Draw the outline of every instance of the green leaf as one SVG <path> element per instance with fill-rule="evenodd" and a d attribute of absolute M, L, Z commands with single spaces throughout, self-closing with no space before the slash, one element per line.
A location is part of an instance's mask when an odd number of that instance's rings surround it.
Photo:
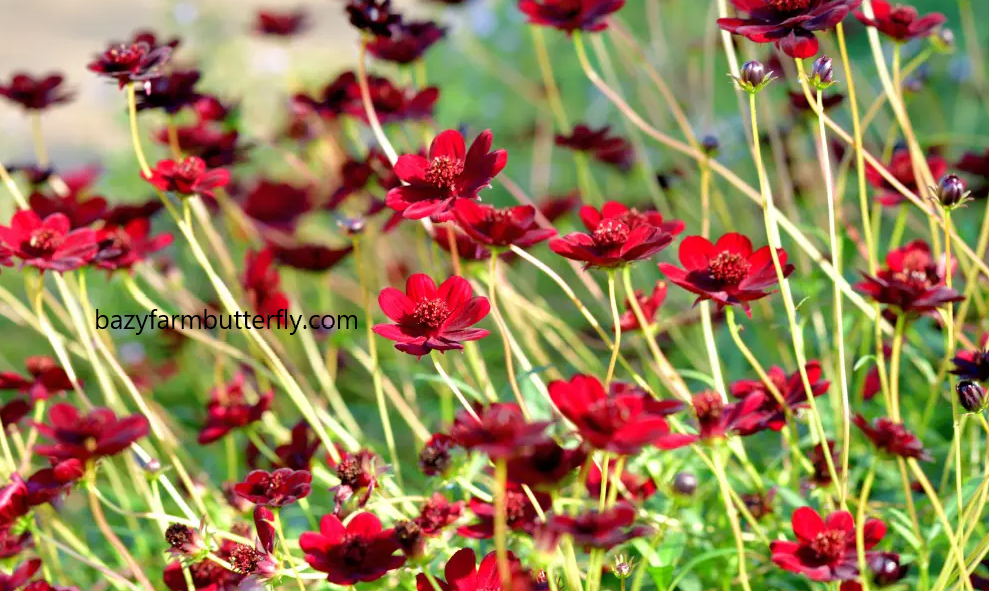
<path fill-rule="evenodd" d="M 690 369 L 682 368 L 677 368 L 675 371 L 683 377 L 699 381 L 703 383 L 712 389 L 716 389 L 717 387 L 713 377 L 705 373 Z"/>
<path fill-rule="evenodd" d="M 803 496 L 794 491 L 784 487 L 777 488 L 777 492 L 787 505 L 797 508 L 802 507 L 807 505 L 807 503 Z"/>
<path fill-rule="evenodd" d="M 853 372 L 857 372 L 862 366 L 871 361 L 875 362 L 877 359 L 875 355 L 869 354 L 871 355 L 866 355 L 858 359 L 855 363 L 853 367 Z"/>
<path fill-rule="evenodd" d="M 461 380 L 451 377 L 450 381 L 460 389 L 462 393 L 480 402 L 484 402 L 484 399 L 479 392 Z M 423 374 L 419 373 L 412 376 L 413 383 L 418 383 L 423 382 L 442 385 L 449 388 L 449 384 L 441 376 L 433 374 Z"/>

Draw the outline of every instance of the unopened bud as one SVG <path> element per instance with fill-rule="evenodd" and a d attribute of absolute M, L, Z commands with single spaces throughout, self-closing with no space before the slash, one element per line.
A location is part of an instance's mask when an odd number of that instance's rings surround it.
<path fill-rule="evenodd" d="M 697 477 L 693 473 L 687 472 L 680 472 L 675 475 L 673 483 L 674 490 L 679 494 L 685 496 L 692 496 L 696 490 L 698 483 Z"/>
<path fill-rule="evenodd" d="M 948 208 L 952 208 L 962 204 L 969 195 L 965 182 L 956 175 L 950 174 L 941 178 L 938 184 L 934 189 L 935 196 L 942 206 Z"/>
<path fill-rule="evenodd" d="M 634 559 L 621 554 L 620 554 L 615 557 L 614 575 L 621 579 L 626 579 L 632 576 Z"/>
<path fill-rule="evenodd" d="M 953 30 L 946 28 L 941 28 L 937 33 L 931 36 L 931 43 L 937 51 L 944 53 L 953 53 L 955 48 L 956 40 Z"/>
<path fill-rule="evenodd" d="M 762 90 L 773 78 L 771 73 L 767 73 L 765 66 L 757 60 L 753 60 L 745 63 L 740 70 L 740 74 L 736 81 L 742 89 L 751 94 L 754 94 Z"/>
<path fill-rule="evenodd" d="M 705 135 L 701 141 L 701 146 L 704 153 L 709 157 L 714 157 L 718 152 L 720 148 L 720 143 L 716 135 Z"/>
<path fill-rule="evenodd" d="M 810 83 L 818 90 L 824 90 L 834 84 L 833 63 L 829 57 L 822 56 L 813 62 L 810 77 Z"/>
<path fill-rule="evenodd" d="M 967 380 L 957 383 L 956 390 L 960 403 L 966 412 L 971 413 L 979 413 L 986 409 L 988 401 L 986 398 L 986 393 L 983 387 L 977 383 Z"/>

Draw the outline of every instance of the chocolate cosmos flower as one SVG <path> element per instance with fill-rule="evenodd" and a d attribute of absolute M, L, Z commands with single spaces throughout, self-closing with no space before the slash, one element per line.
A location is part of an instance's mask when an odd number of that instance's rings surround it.
<path fill-rule="evenodd" d="M 533 502 L 519 485 L 508 483 L 505 496 L 507 524 L 510 530 L 533 534 L 540 520 Z M 482 501 L 476 498 L 471 498 L 467 504 L 479 521 L 460 527 L 457 531 L 458 535 L 472 539 L 491 539 L 494 535 L 494 522 L 495 512 L 493 503 Z M 550 510 L 552 506 L 551 495 L 534 490 L 533 496 L 544 513 Z"/>
<path fill-rule="evenodd" d="M 861 22 L 867 26 L 875 28 L 888 37 L 899 43 L 930 36 L 936 28 L 947 22 L 947 17 L 940 13 L 933 13 L 920 17 L 917 9 L 911 6 L 898 4 L 894 6 L 885 0 L 872 0 L 872 7 L 874 14 L 874 18 L 869 18 L 860 10 L 855 12 L 854 16 Z"/>
<path fill-rule="evenodd" d="M 642 290 L 636 290 L 634 294 L 640 310 L 647 325 L 651 325 L 666 298 L 668 291 L 668 284 L 663 281 L 657 281 L 652 294 L 647 296 Z M 625 310 L 619 318 L 622 332 L 631 332 L 642 328 L 629 300 L 625 300 Z"/>
<path fill-rule="evenodd" d="M 623 138 L 616 136 L 610 136 L 611 126 L 605 126 L 596 130 L 581 124 L 575 127 L 569 136 L 557 135 L 555 139 L 556 145 L 589 154 L 599 161 L 613 166 L 622 171 L 628 171 L 632 166 L 634 159 L 634 150 L 631 144 Z"/>
<path fill-rule="evenodd" d="M 430 21 L 410 21 L 399 23 L 391 28 L 391 37 L 378 36 L 369 41 L 367 45 L 367 51 L 379 59 L 400 64 L 408 64 L 420 59 L 430 47 L 444 37 L 446 30 Z"/>
<path fill-rule="evenodd" d="M 167 247 L 173 242 L 174 237 L 169 232 L 151 237 L 151 222 L 146 218 L 140 218 L 129 221 L 123 226 L 107 224 L 97 232 L 99 251 L 92 261 L 97 267 L 110 271 L 121 269 L 130 269 L 136 264 L 147 259 L 150 255 Z"/>
<path fill-rule="evenodd" d="M 304 10 L 287 11 L 259 10 L 256 15 L 254 30 L 261 35 L 281 37 L 287 37 L 295 35 L 306 29 L 308 25 L 308 16 Z"/>
<path fill-rule="evenodd" d="M 530 24 L 541 26 L 550 26 L 571 33 L 578 30 L 597 32 L 605 30 L 608 26 L 607 17 L 621 9 L 625 5 L 625 0 L 518 0 L 519 10 L 526 15 Z"/>
<path fill-rule="evenodd" d="M 922 461 L 933 461 L 933 456 L 923 447 L 923 443 L 912 433 L 906 429 L 904 425 L 894 422 L 890 419 L 885 417 L 878 418 L 871 424 L 861 415 L 856 414 L 853 418 L 853 422 L 879 450 L 893 456 L 905 458 L 912 458 Z"/>
<path fill-rule="evenodd" d="M 146 81 L 160 76 L 163 67 L 171 57 L 173 46 L 167 45 L 156 45 L 153 35 L 138 35 L 130 43 L 112 43 L 87 66 L 89 70 L 101 75 L 112 78 L 118 81 L 120 88 L 131 82 Z"/>
<path fill-rule="evenodd" d="M 234 492 L 242 498 L 253 503 L 270 507 L 279 507 L 294 503 L 300 499 L 308 496 L 311 490 L 311 473 L 307 470 L 293 470 L 289 468 L 280 468 L 270 473 L 262 470 L 255 470 L 249 473 L 245 480 L 234 487 Z"/>
<path fill-rule="evenodd" d="M 499 247 L 514 245 L 520 248 L 525 248 L 548 239 L 556 234 L 555 228 L 541 228 L 535 223 L 536 209 L 530 205 L 524 205 L 499 209 L 467 199 L 456 200 L 453 210 L 453 216 L 460 228 L 472 239 L 482 244 Z"/>
<path fill-rule="evenodd" d="M 819 45 L 814 32 L 832 29 L 861 4 L 861 0 L 729 0 L 738 11 L 748 14 L 749 18 L 718 18 L 718 25 L 724 30 L 734 34 L 741 35 L 757 43 L 774 43 L 778 49 L 793 58 L 810 58 L 817 54 Z"/>
<path fill-rule="evenodd" d="M 554 540 L 564 535 L 569 536 L 577 546 L 607 550 L 635 538 L 649 535 L 653 530 L 646 526 L 634 526 L 636 511 L 630 504 L 622 503 L 603 512 L 593 511 L 574 516 L 556 514 L 548 516 L 542 535 L 547 535 L 550 539 L 549 546 L 555 546 Z"/>
<path fill-rule="evenodd" d="M 774 540 L 770 545 L 773 562 L 786 571 L 803 574 L 812 580 L 822 582 L 852 580 L 858 576 L 858 565 L 854 519 L 848 511 L 840 511 L 830 514 L 825 521 L 816 511 L 808 507 L 800 507 L 792 515 L 792 526 L 797 542 Z M 863 526 L 865 551 L 872 550 L 886 534 L 886 526 L 881 520 L 870 519 Z"/>
<path fill-rule="evenodd" d="M 948 288 L 945 283 L 946 274 L 954 271 L 955 261 L 951 262 L 950 267 L 943 256 L 936 260 L 932 257 L 931 249 L 925 242 L 918 240 L 887 253 L 886 268 L 879 270 L 874 277 L 863 273 L 863 280 L 855 285 L 855 289 L 866 294 L 877 302 L 887 305 L 895 312 L 914 316 L 931 312 L 947 304 L 964 300 L 964 296 L 953 289 Z"/>
<path fill-rule="evenodd" d="M 758 426 L 757 431 L 767 427 L 775 431 L 780 431 L 785 424 L 785 414 L 776 398 L 761 380 L 740 380 L 731 385 L 730 391 L 733 397 L 743 399 L 755 392 L 764 394 L 764 401 L 760 410 L 769 413 L 764 424 Z M 796 371 L 788 376 L 782 368 L 773 365 L 766 374 L 789 409 L 793 412 L 808 406 L 807 397 L 800 372 Z M 823 395 L 829 388 L 830 382 L 822 380 L 823 373 L 819 361 L 811 360 L 805 367 L 812 393 L 816 397 Z"/>
<path fill-rule="evenodd" d="M 139 439 L 147 435 L 149 430 L 149 423 L 146 417 L 136 414 L 120 419 L 110 410 L 105 408 L 96 408 L 86 415 L 80 415 L 76 408 L 69 404 L 59 403 L 50 408 L 49 415 L 49 424 L 36 424 L 39 433 L 53 442 L 46 445 L 38 445 L 35 449 L 36 453 L 62 462 L 72 460 L 76 460 L 83 464 L 89 461 L 115 455 L 123 451 Z"/>
<path fill-rule="evenodd" d="M 67 102 L 72 99 L 73 93 L 62 88 L 63 76 L 59 74 L 50 74 L 42 78 L 35 78 L 23 72 L 14 74 L 9 84 L 0 84 L 0 95 L 12 102 L 20 105 L 23 109 L 31 111 L 41 111 L 55 105 Z"/>
<path fill-rule="evenodd" d="M 473 414 L 465 410 L 460 411 L 456 417 L 449 434 L 455 443 L 464 449 L 481 451 L 493 458 L 506 458 L 512 456 L 525 446 L 532 445 L 544 439 L 543 433 L 549 425 L 547 421 L 528 422 L 518 405 L 513 403 L 494 403 L 486 407 L 476 409 Z"/>
<path fill-rule="evenodd" d="M 576 232 L 551 240 L 548 245 L 552 251 L 570 259 L 584 262 L 587 267 L 613 268 L 651 257 L 671 243 L 674 235 L 682 231 L 684 227 L 683 222 L 678 220 L 664 221 L 660 213 L 654 212 L 641 212 L 616 202 L 607 202 L 600 212 L 591 206 L 583 206 L 580 211 L 581 220 L 589 233 Z"/>
<path fill-rule="evenodd" d="M 561 446 L 550 438 L 531 446 L 524 447 L 521 452 L 510 458 L 507 463 L 508 480 L 518 484 L 524 484 L 534 487 L 550 485 L 555 485 L 571 474 L 585 462 L 588 454 L 586 447 L 582 446 L 568 449 Z"/>
<path fill-rule="evenodd" d="M 65 370 L 50 357 L 46 356 L 32 356 L 25 359 L 25 366 L 31 377 L 25 377 L 13 372 L 0 372 L 0 390 L 16 390 L 26 395 L 33 401 L 46 400 L 52 396 L 60 394 L 73 388 L 72 384 Z"/>
<path fill-rule="evenodd" d="M 474 551 L 468 547 L 457 551 L 446 563 L 444 571 L 445 580 L 434 577 L 431 579 L 420 573 L 416 578 L 416 591 L 500 591 L 504 589 L 498 567 L 496 553 L 492 552 L 483 557 L 480 564 L 476 566 L 476 559 Z M 511 590 L 516 591 L 532 591 L 536 589 L 532 580 L 513 553 L 508 552 L 508 559 L 511 576 Z"/>
<path fill-rule="evenodd" d="M 918 186 L 909 149 L 901 148 L 894 151 L 889 164 L 885 167 L 894 178 L 907 189 L 916 194 Z M 888 207 L 898 206 L 907 199 L 870 164 L 866 164 L 866 171 L 867 180 L 871 186 L 881 191 L 875 199 L 882 205 Z M 939 179 L 947 173 L 948 167 L 947 161 L 941 156 L 935 153 L 930 153 L 927 157 L 927 164 L 934 179 Z"/>
<path fill-rule="evenodd" d="M 160 109 L 166 113 L 174 115 L 184 108 L 195 105 L 202 95 L 195 91 L 195 87 L 201 76 L 199 70 L 174 70 L 169 73 L 158 77 L 145 83 L 143 92 L 137 95 L 137 111 Z"/>
<path fill-rule="evenodd" d="M 183 196 L 189 196 L 197 194 L 207 197 L 213 197 L 212 190 L 226 186 L 231 178 L 228 170 L 220 168 L 216 169 L 208 169 L 206 164 L 201 158 L 190 156 L 178 162 L 171 160 L 161 160 L 151 171 L 150 175 L 145 175 L 142 171 L 142 177 L 154 186 L 163 191 L 173 192 Z"/>
<path fill-rule="evenodd" d="M 269 409 L 275 395 L 270 391 L 261 395 L 257 403 L 252 405 L 246 402 L 245 382 L 246 376 L 242 373 L 238 373 L 231 383 L 214 388 L 211 394 L 211 399 L 207 406 L 207 419 L 198 436 L 198 442 L 203 445 L 216 441 L 235 429 L 244 427 L 261 419 L 263 413 Z"/>
<path fill-rule="evenodd" d="M 85 265 L 94 257 L 97 251 L 96 235 L 92 230 L 85 228 L 71 230 L 69 219 L 64 214 L 56 213 L 41 219 L 33 210 L 21 210 L 14 214 L 9 227 L 0 226 L 0 240 L 25 265 L 37 267 L 38 269 L 62 272 L 74 270 Z M 0 257 L 9 259 L 9 252 L 6 257 Z"/>
<path fill-rule="evenodd" d="M 378 580 L 389 572 L 402 566 L 406 557 L 396 553 L 399 548 L 390 535 L 383 535 L 381 521 L 372 513 L 360 513 L 352 518 L 345 527 L 335 515 L 325 515 L 320 522 L 320 532 L 304 532 L 299 539 L 300 548 L 305 552 L 305 560 L 313 569 L 327 574 L 327 581 L 337 585 L 348 586 L 360 582 L 368 582 Z"/>

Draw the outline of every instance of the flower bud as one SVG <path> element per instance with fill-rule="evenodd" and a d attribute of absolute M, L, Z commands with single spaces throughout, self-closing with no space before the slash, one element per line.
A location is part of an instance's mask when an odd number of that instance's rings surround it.
<path fill-rule="evenodd" d="M 960 404 L 967 413 L 979 413 L 985 410 L 989 401 L 986 397 L 986 393 L 983 387 L 975 382 L 967 380 L 963 380 L 956 385 L 956 391 L 958 395 Z"/>
<path fill-rule="evenodd" d="M 675 492 L 684 496 L 692 496 L 696 490 L 698 483 L 697 477 L 693 474 L 689 472 L 680 472 L 675 475 L 673 485 Z"/>
<path fill-rule="evenodd" d="M 613 573 L 615 576 L 621 579 L 627 579 L 633 574 L 634 558 L 620 554 L 615 557 L 615 563 Z"/>
<path fill-rule="evenodd" d="M 941 28 L 938 32 L 930 37 L 932 44 L 937 51 L 944 53 L 953 53 L 955 48 L 956 40 L 954 32 L 948 28 Z"/>
<path fill-rule="evenodd" d="M 829 57 L 822 56 L 813 62 L 809 79 L 812 86 L 819 90 L 823 90 L 828 88 L 834 84 L 833 63 Z"/>
<path fill-rule="evenodd" d="M 943 207 L 950 208 L 960 205 L 967 198 L 968 194 L 965 182 L 955 175 L 950 174 L 941 178 L 938 184 L 934 189 L 935 196 Z"/>
<path fill-rule="evenodd" d="M 762 90 L 773 78 L 772 74 L 767 72 L 765 67 L 760 61 L 754 60 L 745 63 L 740 70 L 740 75 L 736 80 L 740 87 L 747 92 L 754 94 Z"/>
<path fill-rule="evenodd" d="M 701 141 L 701 146 L 704 153 L 709 157 L 714 157 L 718 152 L 720 148 L 720 143 L 716 135 L 705 135 Z"/>

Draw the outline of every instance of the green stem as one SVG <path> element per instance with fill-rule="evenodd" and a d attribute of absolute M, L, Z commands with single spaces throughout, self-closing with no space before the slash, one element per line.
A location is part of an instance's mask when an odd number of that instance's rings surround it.
<path fill-rule="evenodd" d="M 735 539 L 738 556 L 738 572 L 744 591 L 751 591 L 746 562 L 744 541 L 736 510 L 732 500 L 731 487 L 728 482 L 720 450 L 714 450 L 713 457 L 713 465 L 715 469 L 715 473 L 727 515 Z"/>
<path fill-rule="evenodd" d="M 618 355 L 620 350 L 621 338 L 622 333 L 620 323 L 620 316 L 617 303 L 615 284 L 615 270 L 608 270 L 608 277 L 609 300 L 614 324 L 614 345 L 607 372 L 604 386 L 606 391 L 608 390 L 613 378 Z M 631 296 L 634 301 L 634 294 Z"/>
<path fill-rule="evenodd" d="M 507 526 L 506 504 L 507 484 L 507 461 L 503 458 L 494 458 L 495 472 L 494 507 L 495 512 L 494 519 L 494 537 L 498 570 L 502 585 L 502 590 L 511 591 L 511 575 L 510 566 L 508 561 L 507 536 L 508 531 Z"/>

